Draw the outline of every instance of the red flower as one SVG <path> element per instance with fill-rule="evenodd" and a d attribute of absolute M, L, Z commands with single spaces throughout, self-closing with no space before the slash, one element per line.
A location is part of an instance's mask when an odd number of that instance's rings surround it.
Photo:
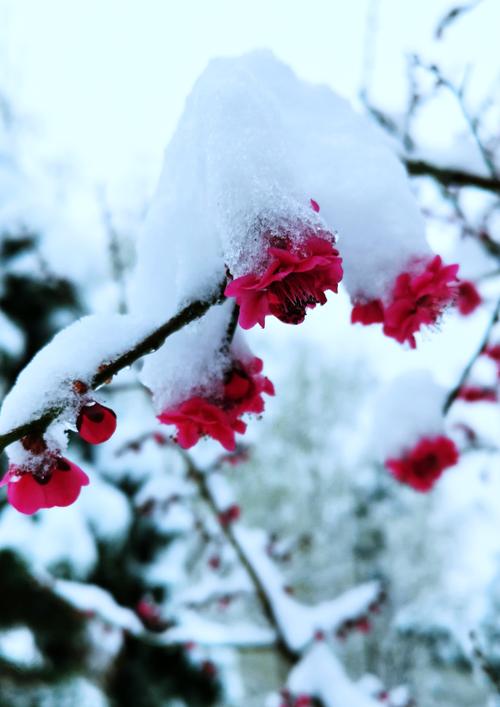
<path fill-rule="evenodd" d="M 467 402 L 477 402 L 481 401 L 496 402 L 498 397 L 496 390 L 489 388 L 483 388 L 475 386 L 463 386 L 460 390 L 457 397 Z"/>
<path fill-rule="evenodd" d="M 96 402 L 82 406 L 77 419 L 77 428 L 80 435 L 84 440 L 91 444 L 99 444 L 107 441 L 114 434 L 117 425 L 114 411 Z"/>
<path fill-rule="evenodd" d="M 174 408 L 165 410 L 157 417 L 161 423 L 175 425 L 178 429 L 176 440 L 183 449 L 188 449 L 196 444 L 201 437 L 208 436 L 220 442 L 223 447 L 229 451 L 233 451 L 236 445 L 235 440 L 235 432 L 244 433 L 247 426 L 240 420 L 233 418 L 216 404 L 198 396 L 194 396 Z"/>
<path fill-rule="evenodd" d="M 226 528 L 232 523 L 236 521 L 240 518 L 241 514 L 241 508 L 237 504 L 233 504 L 223 511 L 219 512 L 219 520 L 222 526 Z"/>
<path fill-rule="evenodd" d="M 266 377 L 261 375 L 263 368 L 263 362 L 259 357 L 255 357 L 245 364 L 235 361 L 224 387 L 224 407 L 238 417 L 246 413 L 261 414 L 264 408 L 263 392 L 274 397 L 275 391 L 272 382 Z"/>
<path fill-rule="evenodd" d="M 473 282 L 465 280 L 461 280 L 458 285 L 458 291 L 457 304 L 460 314 L 466 316 L 472 313 L 482 303 L 482 298 Z"/>
<path fill-rule="evenodd" d="M 434 438 L 422 438 L 414 448 L 410 450 L 401 458 L 393 458 L 386 460 L 385 465 L 397 480 L 412 487 L 417 491 L 426 492 L 432 488 L 445 469 L 456 464 L 459 457 L 458 451 L 453 441 L 445 436 L 438 436 Z"/>
<path fill-rule="evenodd" d="M 351 314 L 351 323 L 360 323 L 364 325 L 368 325 L 376 323 L 382 323 L 384 320 L 384 309 L 382 300 L 378 299 L 362 303 L 358 303 L 354 305 Z"/>
<path fill-rule="evenodd" d="M 371 632 L 372 626 L 370 621 L 367 617 L 363 617 L 358 619 L 357 618 L 355 626 L 358 631 L 364 634 L 367 634 Z"/>
<path fill-rule="evenodd" d="M 417 274 L 403 273 L 397 277 L 390 304 L 385 307 L 383 332 L 401 343 L 409 341 L 411 348 L 416 348 L 416 342 L 414 334 L 424 325 L 432 325 L 436 323 L 444 308 L 454 300 L 456 292 L 456 276 L 459 265 L 444 266 L 440 256 L 435 256 L 426 266 L 422 273 Z"/>
<path fill-rule="evenodd" d="M 88 476 L 77 466 L 63 457 L 52 457 L 46 456 L 40 464 L 40 468 L 34 472 L 11 464 L 0 483 L 0 486 L 7 485 L 7 499 L 12 506 L 21 512 L 30 515 L 43 508 L 62 507 L 68 506 L 75 502 L 79 495 L 82 486 L 88 485 L 89 481 Z"/>
<path fill-rule="evenodd" d="M 490 345 L 485 347 L 482 353 L 496 363 L 497 369 L 497 374 L 500 379 L 500 344 L 496 344 L 494 345 Z"/>
<path fill-rule="evenodd" d="M 496 345 L 491 345 L 486 347 L 484 350 L 484 354 L 488 357 L 495 361 L 495 362 L 500 363 L 500 344 L 494 344 Z"/>
<path fill-rule="evenodd" d="M 243 414 L 248 413 L 260 414 L 264 409 L 263 393 L 274 396 L 274 387 L 270 380 L 261 374 L 263 364 L 261 359 L 255 357 L 245 363 L 235 360 L 228 374 L 220 399 L 207 399 L 200 396 L 195 396 L 170 409 L 164 410 L 157 419 L 164 424 L 174 424 L 177 428 L 177 441 L 182 448 L 187 449 L 195 445 L 201 437 L 208 436 L 220 442 L 223 447 L 231 452 L 236 449 L 235 433 L 244 433 L 247 425 L 240 419 Z"/>
<path fill-rule="evenodd" d="M 385 306 L 380 299 L 355 304 L 351 314 L 351 322 L 367 325 L 383 322 L 383 332 L 401 343 L 409 342 L 412 349 L 416 347 L 415 333 L 423 326 L 435 324 L 445 307 L 453 302 L 457 295 L 456 275 L 459 265 L 444 266 L 440 256 L 436 256 L 427 263 L 423 271 L 417 274 L 405 272 L 398 276 L 389 301 Z"/>
<path fill-rule="evenodd" d="M 261 276 L 253 273 L 239 277 L 228 284 L 225 291 L 226 296 L 235 297 L 240 309 L 239 322 L 243 329 L 249 329 L 259 322 L 261 327 L 265 327 L 265 316 L 272 315 L 285 323 L 298 324 L 304 320 L 307 309 L 326 302 L 325 290 L 337 292 L 343 273 L 339 253 L 333 246 L 331 241 L 311 234 L 300 247 L 294 248 L 288 238 L 279 239 L 279 247 L 268 247 L 268 254 L 270 259 L 266 270 Z"/>

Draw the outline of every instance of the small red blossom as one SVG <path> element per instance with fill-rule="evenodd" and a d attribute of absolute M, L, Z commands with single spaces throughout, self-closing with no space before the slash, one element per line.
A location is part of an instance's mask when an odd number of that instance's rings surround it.
<path fill-rule="evenodd" d="M 482 302 L 482 298 L 473 282 L 466 280 L 461 280 L 458 285 L 457 302 L 457 306 L 460 313 L 465 317 L 475 311 Z"/>
<path fill-rule="evenodd" d="M 225 529 L 232 523 L 236 521 L 240 518 L 241 514 L 241 508 L 236 504 L 232 504 L 225 510 L 220 512 L 218 517 L 221 524 Z"/>
<path fill-rule="evenodd" d="M 234 360 L 225 380 L 222 394 L 219 398 L 209 399 L 199 396 L 195 396 L 179 404 L 162 412 L 158 417 L 159 422 L 176 425 L 178 431 L 176 440 L 182 448 L 187 449 L 195 445 L 201 437 L 208 436 L 218 441 L 230 453 L 236 449 L 235 433 L 244 434 L 247 425 L 239 418 L 246 413 L 261 414 L 264 409 L 263 394 L 274 395 L 274 386 L 268 378 L 262 375 L 263 363 L 261 359 L 254 357 L 245 362 Z"/>
<path fill-rule="evenodd" d="M 392 301 L 385 307 L 383 332 L 401 343 L 409 342 L 411 348 L 416 348 L 415 334 L 423 325 L 428 326 L 435 324 L 445 307 L 454 301 L 456 294 L 456 277 L 459 266 L 455 265 L 444 266 L 440 256 L 435 256 L 420 274 L 404 273 L 398 276 L 392 295 Z"/>
<path fill-rule="evenodd" d="M 457 397 L 467 402 L 496 402 L 498 397 L 496 389 L 490 388 L 486 388 L 475 386 L 463 386 L 460 390 Z"/>
<path fill-rule="evenodd" d="M 483 352 L 486 356 L 499 363 L 500 363 L 500 344 L 494 344 L 496 345 L 491 345 L 486 347 Z"/>
<path fill-rule="evenodd" d="M 80 435 L 84 440 L 91 444 L 100 444 L 107 441 L 114 434 L 117 425 L 114 411 L 96 402 L 82 406 L 77 419 L 77 428 Z"/>
<path fill-rule="evenodd" d="M 317 201 L 311 198 L 310 200 L 310 204 L 314 212 L 319 213 L 320 209 L 320 207 Z"/>
<path fill-rule="evenodd" d="M 307 695 L 300 695 L 294 700 L 293 705 L 293 707 L 312 707 L 313 703 L 311 697 Z"/>
<path fill-rule="evenodd" d="M 195 445 L 201 437 L 208 436 L 218 441 L 227 451 L 233 451 L 236 445 L 235 438 L 235 433 L 245 433 L 246 425 L 240 420 L 231 416 L 214 402 L 211 402 L 200 396 L 194 396 L 175 407 L 164 411 L 157 417 L 161 423 L 175 425 L 177 429 L 176 441 L 184 449 L 188 449 Z"/>
<path fill-rule="evenodd" d="M 383 323 L 383 333 L 401 343 L 408 342 L 412 348 L 416 348 L 415 334 L 423 326 L 430 326 L 436 323 L 445 308 L 457 299 L 457 279 L 458 265 L 444 265 L 439 255 L 428 261 L 423 269 L 416 273 L 406 271 L 397 277 L 389 302 L 383 303 L 380 299 L 355 303 L 351 315 L 351 322 L 364 324 Z"/>
<path fill-rule="evenodd" d="M 201 665 L 201 670 L 210 678 L 215 678 L 217 674 L 217 668 L 213 662 L 209 660 L 204 660 Z"/>
<path fill-rule="evenodd" d="M 40 460 L 40 467 L 33 471 L 11 464 L 0 482 L 0 486 L 7 485 L 7 500 L 15 508 L 22 513 L 30 515 L 43 508 L 62 507 L 69 506 L 77 500 L 82 486 L 88 485 L 89 481 L 88 476 L 77 466 L 63 457 L 45 456 Z"/>
<path fill-rule="evenodd" d="M 288 238 L 279 238 L 279 247 L 268 247 L 269 262 L 262 276 L 252 273 L 237 278 L 228 284 L 225 291 L 226 296 L 235 298 L 240 307 L 239 324 L 245 329 L 250 329 L 257 323 L 264 328 L 266 316 L 271 315 L 286 323 L 299 324 L 304 320 L 307 309 L 327 303 L 325 291 L 330 290 L 336 293 L 343 274 L 339 252 L 333 247 L 331 234 L 326 234 L 329 239 L 311 235 L 300 246 L 294 247 Z"/>
<path fill-rule="evenodd" d="M 357 620 L 355 626 L 358 631 L 364 634 L 368 634 L 371 631 L 372 627 L 371 623 L 367 617 L 362 617 Z"/>
<path fill-rule="evenodd" d="M 431 438 L 425 437 L 419 441 L 414 448 L 410 450 L 400 458 L 391 458 L 385 461 L 385 465 L 395 478 L 400 482 L 408 485 L 420 492 L 428 492 L 440 477 L 444 470 L 456 464 L 459 457 L 458 451 L 453 441 L 444 435 Z"/>
<path fill-rule="evenodd" d="M 489 358 L 496 363 L 497 369 L 497 375 L 500 379 L 500 344 L 496 344 L 494 345 L 490 345 L 485 347 L 482 354 Z"/>
<path fill-rule="evenodd" d="M 351 323 L 360 323 L 364 325 L 370 325 L 376 323 L 382 323 L 384 320 L 384 310 L 382 301 L 378 299 L 362 303 L 356 303 L 353 307 L 351 314 Z"/>

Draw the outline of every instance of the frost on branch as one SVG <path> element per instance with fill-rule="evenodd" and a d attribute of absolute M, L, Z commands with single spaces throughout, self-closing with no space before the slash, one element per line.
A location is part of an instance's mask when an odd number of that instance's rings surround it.
<path fill-rule="evenodd" d="M 445 420 L 443 412 L 447 392 L 436 384 L 431 375 L 426 372 L 413 371 L 397 378 L 382 390 L 374 406 L 374 430 L 373 439 L 380 458 L 395 478 L 421 492 L 429 491 L 444 471 L 458 462 L 459 456 L 456 445 L 445 433 Z"/>

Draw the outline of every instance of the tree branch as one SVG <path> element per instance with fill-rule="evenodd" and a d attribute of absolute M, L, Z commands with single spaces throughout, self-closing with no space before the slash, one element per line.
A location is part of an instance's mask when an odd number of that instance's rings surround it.
<path fill-rule="evenodd" d="M 447 187 L 454 186 L 461 187 L 465 186 L 474 187 L 500 194 L 500 180 L 492 177 L 487 177 L 458 169 L 441 167 L 423 160 L 416 160 L 410 157 L 403 158 L 408 171 L 412 176 L 429 176 Z"/>
<path fill-rule="evenodd" d="M 264 614 L 276 633 L 278 650 L 290 667 L 294 665 L 298 657 L 288 646 L 283 635 L 278 621 L 275 616 L 273 606 L 267 595 L 266 590 L 231 528 L 231 524 L 223 524 L 220 519 L 220 511 L 207 483 L 206 476 L 195 464 L 190 456 L 183 451 L 179 450 L 186 462 L 189 476 L 195 483 L 199 491 L 200 495 L 212 512 L 224 536 L 232 547 L 254 586 L 255 592 Z"/>
<path fill-rule="evenodd" d="M 443 409 L 443 413 L 446 414 L 449 410 L 451 406 L 457 398 L 461 389 L 466 381 L 475 363 L 486 347 L 488 345 L 490 337 L 494 327 L 499 320 L 500 316 L 500 299 L 498 301 L 488 325 L 478 348 L 464 369 L 457 384 L 450 392 L 446 399 Z"/>
<path fill-rule="evenodd" d="M 155 351 L 162 346 L 167 338 L 187 325 L 203 316 L 212 306 L 222 303 L 225 299 L 224 292 L 226 284 L 226 278 L 218 286 L 212 296 L 205 300 L 197 300 L 187 305 L 171 318 L 140 341 L 131 349 L 117 357 L 114 361 L 101 365 L 88 386 L 92 389 L 96 389 L 105 384 L 116 374 L 123 369 L 130 366 L 142 357 Z M 29 434 L 41 435 L 46 429 L 64 410 L 64 406 L 59 405 L 50 407 L 38 417 L 5 433 L 0 436 L 0 453 L 10 444 Z"/>

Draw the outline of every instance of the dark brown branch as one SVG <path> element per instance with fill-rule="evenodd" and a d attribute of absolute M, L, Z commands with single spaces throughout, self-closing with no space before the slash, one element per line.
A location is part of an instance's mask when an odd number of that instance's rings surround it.
<path fill-rule="evenodd" d="M 490 341 L 491 334 L 500 317 L 500 299 L 498 301 L 488 325 L 478 348 L 464 369 L 457 384 L 450 392 L 446 399 L 443 409 L 444 415 L 448 412 L 451 406 L 457 398 L 461 389 L 465 383 L 476 361 L 483 352 Z"/>
<path fill-rule="evenodd" d="M 140 341 L 131 349 L 110 362 L 102 365 L 92 378 L 90 385 L 90 389 L 96 389 L 105 384 L 116 374 L 123 369 L 130 366 L 142 357 L 155 351 L 162 346 L 167 338 L 187 325 L 203 316 L 211 307 L 224 301 L 224 291 L 226 284 L 225 279 L 217 288 L 213 295 L 205 300 L 197 300 L 187 305 L 171 318 Z M 4 450 L 6 446 L 29 434 L 42 434 L 48 426 L 52 422 L 64 411 L 64 406 L 52 406 L 38 417 L 24 424 L 19 426 L 0 436 L 0 453 Z"/>
<path fill-rule="evenodd" d="M 408 171 L 412 176 L 427 176 L 432 178 L 439 182 L 446 187 L 474 187 L 500 194 L 500 180 L 492 177 L 487 177 L 458 169 L 440 167 L 424 160 L 416 160 L 409 157 L 403 158 Z"/>

